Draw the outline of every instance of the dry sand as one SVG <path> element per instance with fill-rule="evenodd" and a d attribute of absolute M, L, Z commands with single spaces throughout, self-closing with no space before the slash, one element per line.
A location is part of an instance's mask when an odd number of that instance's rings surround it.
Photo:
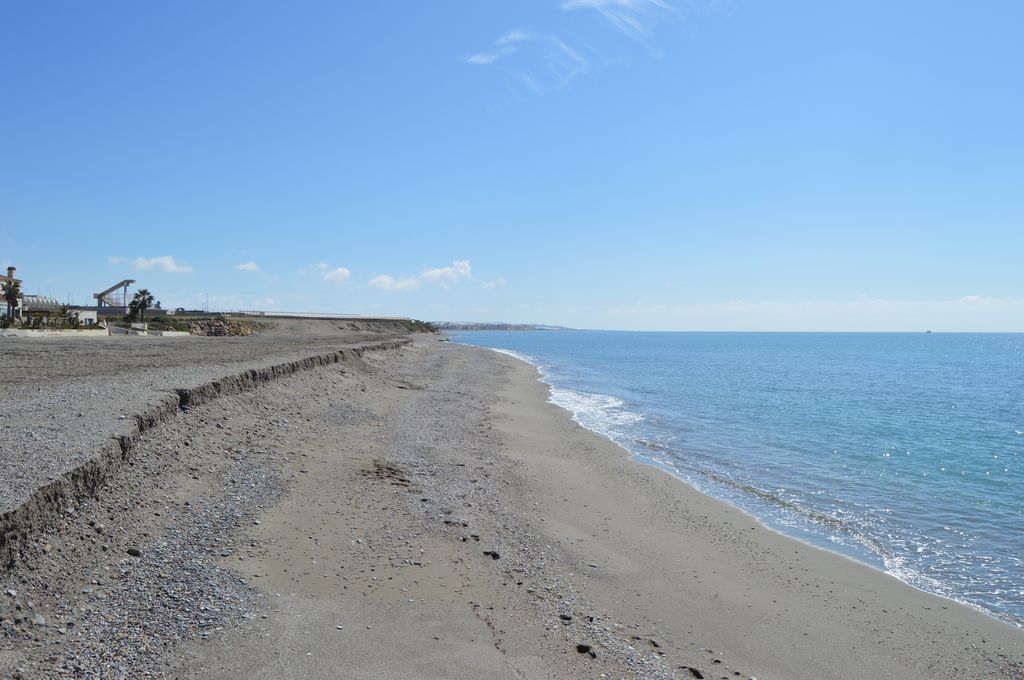
<path fill-rule="evenodd" d="M 58 526 L 39 532 L 21 567 L 1 573 L 0 592 L 0 620 L 11 601 L 46 618 L 46 625 L 6 627 L 0 641 L 0 673 L 29 677 L 76 676 L 218 678 L 500 678 L 639 677 L 799 679 L 838 678 L 1024 678 L 1024 632 L 968 608 L 912 589 L 873 569 L 776 534 L 736 509 L 708 498 L 659 470 L 632 462 L 623 450 L 573 423 L 566 412 L 546 403 L 547 391 L 532 368 L 506 356 L 425 338 L 408 347 L 309 371 L 186 412 L 147 434 L 120 475 Z"/>

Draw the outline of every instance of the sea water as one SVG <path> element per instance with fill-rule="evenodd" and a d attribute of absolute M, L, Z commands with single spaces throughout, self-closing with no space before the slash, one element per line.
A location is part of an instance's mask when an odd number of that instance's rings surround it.
<path fill-rule="evenodd" d="M 494 332 L 459 332 L 455 341 L 507 351 L 537 366 L 551 389 L 551 401 L 568 410 L 579 423 L 616 442 L 642 460 L 665 468 L 699 489 L 745 510 L 777 530 L 869 563 L 916 587 L 987 610 L 1015 625 L 1024 625 L 1024 334 L 661 333 L 582 331 Z"/>

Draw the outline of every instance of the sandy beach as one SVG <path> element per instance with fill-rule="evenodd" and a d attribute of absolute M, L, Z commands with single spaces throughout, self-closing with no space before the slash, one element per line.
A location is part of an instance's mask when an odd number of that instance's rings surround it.
<path fill-rule="evenodd" d="M 531 366 L 495 352 L 441 342 L 437 336 L 415 336 L 410 344 L 380 345 L 398 334 L 379 330 L 317 342 L 311 356 L 344 344 L 349 353 L 179 409 L 137 437 L 121 464 L 109 468 L 92 491 L 22 531 L 17 550 L 0 575 L 0 676 L 16 678 L 80 677 L 253 678 L 743 678 L 794 680 L 829 678 L 1024 678 L 1024 631 L 950 601 L 917 591 L 874 569 L 777 534 L 731 506 L 713 500 L 574 423 L 567 412 L 547 403 L 547 389 Z M 238 341 L 238 356 L 225 348 L 214 372 L 231 372 L 232 355 L 253 359 L 256 345 Z M 182 364 L 169 344 L 146 370 Z M 77 365 L 84 385 L 93 380 L 87 367 Z M 304 352 L 299 345 L 288 345 L 289 358 Z"/>

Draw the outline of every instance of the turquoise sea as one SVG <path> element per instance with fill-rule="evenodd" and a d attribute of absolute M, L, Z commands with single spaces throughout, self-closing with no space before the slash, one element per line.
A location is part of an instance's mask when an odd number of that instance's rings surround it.
<path fill-rule="evenodd" d="M 702 491 L 745 509 L 775 529 L 875 566 L 918 588 L 979 607 L 1013 624 L 1024 625 L 1024 334 L 657 333 L 588 331 L 462 332 L 455 341 L 507 351 L 536 365 L 552 388 L 552 401 L 570 411 L 579 423 L 619 443 L 642 461 L 666 468 Z"/>

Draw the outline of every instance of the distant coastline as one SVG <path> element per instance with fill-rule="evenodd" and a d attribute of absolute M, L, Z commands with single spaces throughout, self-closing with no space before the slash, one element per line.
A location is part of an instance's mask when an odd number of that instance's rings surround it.
<path fill-rule="evenodd" d="M 436 321 L 430 323 L 441 331 L 457 330 L 462 331 L 566 331 L 574 329 L 565 327 L 540 324 L 521 324 L 498 322 L 466 322 Z"/>

